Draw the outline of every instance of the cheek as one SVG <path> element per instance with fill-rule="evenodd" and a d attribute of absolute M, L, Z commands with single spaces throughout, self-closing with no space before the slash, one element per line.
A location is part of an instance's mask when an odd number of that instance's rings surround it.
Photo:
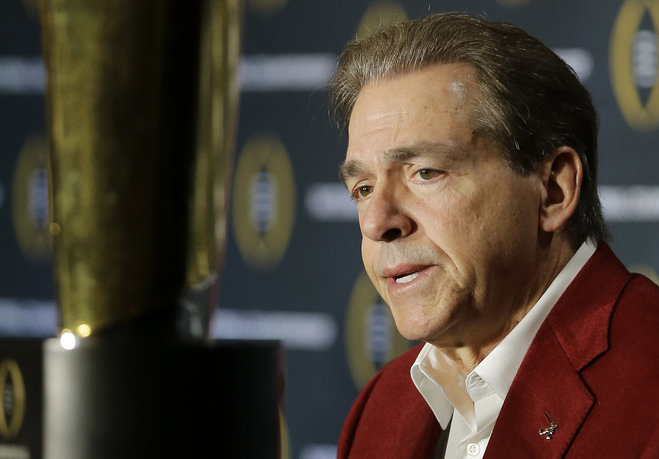
<path fill-rule="evenodd" d="M 386 289 L 384 284 L 382 284 L 382 279 L 377 276 L 375 272 L 375 264 L 377 263 L 379 256 L 379 245 L 365 238 L 362 241 L 362 258 L 365 270 L 371 282 L 382 298 L 386 300 Z"/>
<path fill-rule="evenodd" d="M 501 248 L 501 235 L 506 232 L 496 227 L 499 223 L 502 211 L 495 201 L 490 201 L 486 195 L 476 193 L 454 192 L 445 199 L 437 202 L 432 218 L 427 220 L 427 234 L 433 242 L 446 256 L 447 263 L 445 267 L 448 275 L 461 288 L 472 289 L 477 282 L 477 278 L 482 275 L 483 264 L 489 264 L 488 259 L 496 254 Z"/>
<path fill-rule="evenodd" d="M 370 248 L 366 237 L 362 236 L 361 251 L 362 258 L 364 262 L 364 264 L 367 264 L 367 260 L 369 259 L 371 253 L 371 249 Z"/>
<path fill-rule="evenodd" d="M 376 244 L 366 238 L 363 238 L 361 248 L 362 260 L 368 275 L 373 280 L 374 273 L 373 272 L 375 263 L 378 255 L 377 250 L 378 248 Z"/>
<path fill-rule="evenodd" d="M 423 223 L 425 233 L 430 237 L 437 246 L 447 251 L 460 247 L 471 237 L 470 233 L 479 233 L 482 223 L 478 217 L 478 211 L 473 204 L 464 194 L 455 192 L 446 192 L 441 195 L 424 203 L 426 219 Z"/>

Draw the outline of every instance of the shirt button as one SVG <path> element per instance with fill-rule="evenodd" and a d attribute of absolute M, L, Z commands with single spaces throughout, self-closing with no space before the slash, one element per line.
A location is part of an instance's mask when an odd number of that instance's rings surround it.
<path fill-rule="evenodd" d="M 467 447 L 467 451 L 470 456 L 477 456 L 480 452 L 480 446 L 476 443 L 469 443 Z"/>

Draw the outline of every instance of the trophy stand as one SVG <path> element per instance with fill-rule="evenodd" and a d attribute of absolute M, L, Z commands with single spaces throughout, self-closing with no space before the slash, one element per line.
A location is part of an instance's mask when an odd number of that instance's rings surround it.
<path fill-rule="evenodd" d="M 59 337 L 43 341 L 17 340 L 0 342 L 0 458 L 93 459 L 185 457 L 279 458 L 279 404 L 283 390 L 280 345 L 275 342 L 216 341 L 207 338 L 210 317 L 215 303 L 225 240 L 228 193 L 238 102 L 237 69 L 239 58 L 240 0 L 107 0 L 44 0 L 41 6 L 44 50 L 47 72 L 47 114 L 50 144 L 49 177 L 55 272 L 60 323 Z"/>

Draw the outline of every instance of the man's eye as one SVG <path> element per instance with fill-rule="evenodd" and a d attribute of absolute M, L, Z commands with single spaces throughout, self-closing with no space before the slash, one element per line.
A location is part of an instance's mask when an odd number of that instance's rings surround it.
<path fill-rule="evenodd" d="M 352 194 L 353 199 L 358 200 L 362 198 L 366 197 L 372 193 L 372 188 L 373 187 L 364 185 L 365 186 L 360 186 L 355 189 Z"/>
<path fill-rule="evenodd" d="M 430 180 L 438 176 L 440 172 L 438 170 L 432 169 L 422 169 L 417 172 L 417 175 L 423 180 Z"/>

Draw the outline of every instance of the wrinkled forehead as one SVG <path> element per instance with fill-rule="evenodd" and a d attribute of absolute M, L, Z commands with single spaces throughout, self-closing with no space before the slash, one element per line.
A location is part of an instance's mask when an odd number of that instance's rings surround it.
<path fill-rule="evenodd" d="M 473 110 L 478 104 L 481 93 L 475 68 L 470 64 L 462 63 L 440 63 L 426 66 L 418 70 L 407 71 L 386 77 L 375 78 L 363 85 L 355 99 L 350 115 L 348 126 L 349 134 L 356 118 L 371 118 L 381 116 L 385 113 L 396 113 L 395 107 L 400 107 L 399 112 L 404 114 L 407 108 L 412 106 L 426 110 L 459 110 L 465 113 Z"/>
<path fill-rule="evenodd" d="M 360 140 L 378 133 L 383 135 L 387 133 L 398 140 L 408 132 L 417 134 L 424 129 L 428 129 L 428 135 L 432 136 L 432 131 L 443 131 L 458 126 L 462 129 L 472 126 L 474 108 L 479 97 L 479 87 L 474 80 L 474 73 L 470 65 L 462 64 L 437 64 L 417 71 L 405 73 L 392 78 L 370 82 L 363 87 L 354 105 L 348 129 L 349 149 L 354 146 L 356 138 Z M 427 142 L 431 139 L 421 138 L 415 142 Z"/>

